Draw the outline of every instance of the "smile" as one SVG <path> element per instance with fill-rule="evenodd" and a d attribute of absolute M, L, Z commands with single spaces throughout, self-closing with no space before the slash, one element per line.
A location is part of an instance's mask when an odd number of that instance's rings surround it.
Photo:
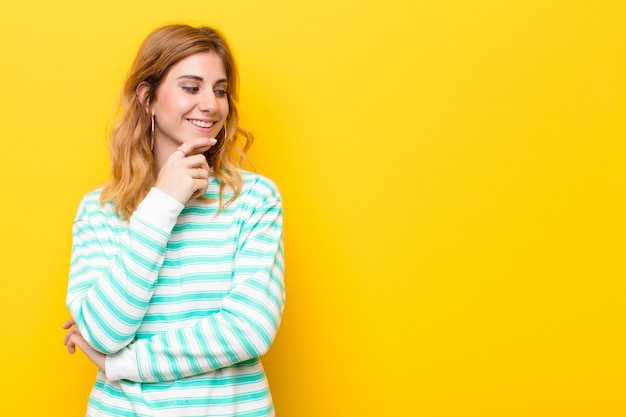
<path fill-rule="evenodd" d="M 212 126 L 214 123 L 213 121 L 209 122 L 202 121 L 193 119 L 188 119 L 189 122 L 194 125 L 200 127 L 204 128 L 208 128 Z"/>

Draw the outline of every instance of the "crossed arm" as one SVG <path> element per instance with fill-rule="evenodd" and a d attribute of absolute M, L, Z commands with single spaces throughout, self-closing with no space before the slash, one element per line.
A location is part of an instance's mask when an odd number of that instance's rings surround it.
<path fill-rule="evenodd" d="M 256 207 L 242 229 L 241 238 L 234 264 L 234 277 L 232 289 L 224 299 L 221 310 L 207 316 L 190 327 L 172 329 L 147 339 L 133 339 L 141 320 L 137 311 L 129 317 L 119 317 L 119 312 L 129 311 L 120 302 L 118 288 L 125 288 L 133 297 L 128 303 L 133 306 L 149 301 L 153 288 L 144 271 L 137 284 L 132 286 L 132 261 L 117 253 L 112 262 L 127 268 L 105 268 L 105 272 L 80 285 L 84 290 L 67 302 L 74 316 L 62 325 L 67 331 L 64 342 L 70 353 L 74 353 L 77 347 L 112 380 L 124 379 L 145 382 L 167 381 L 208 372 L 262 355 L 270 346 L 278 328 L 284 304 L 282 229 L 282 211 L 279 199 L 271 199 Z M 76 233 L 83 237 L 82 242 L 95 242 L 90 237 L 90 225 L 79 223 Z M 104 284 L 109 291 L 100 291 L 93 299 L 101 305 L 90 304 L 89 292 Z M 162 258 L 156 254 L 153 260 L 155 264 L 154 279 L 155 285 Z M 116 276 L 108 276 L 106 271 L 119 271 Z M 110 327 L 109 335 L 100 330 Z M 101 301 L 112 294 L 113 300 Z M 84 312 L 94 312 L 86 319 Z M 80 248 L 77 249 L 76 257 L 80 258 Z M 77 270 L 89 271 L 79 266 Z M 114 317 L 112 327 L 110 321 Z"/>

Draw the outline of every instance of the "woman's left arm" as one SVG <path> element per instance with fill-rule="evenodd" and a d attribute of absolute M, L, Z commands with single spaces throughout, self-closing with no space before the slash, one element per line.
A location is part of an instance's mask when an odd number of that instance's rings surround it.
<path fill-rule="evenodd" d="M 200 320 L 192 326 L 172 329 L 149 338 L 136 340 L 118 352 L 106 357 L 106 373 L 109 380 L 123 379 L 141 382 L 159 382 L 175 380 L 190 376 L 202 374 L 263 355 L 269 348 L 277 332 L 283 312 L 285 299 L 282 221 L 282 206 L 279 197 L 265 201 L 256 208 L 242 229 L 241 243 L 235 258 L 233 287 L 223 301 L 221 310 Z"/>

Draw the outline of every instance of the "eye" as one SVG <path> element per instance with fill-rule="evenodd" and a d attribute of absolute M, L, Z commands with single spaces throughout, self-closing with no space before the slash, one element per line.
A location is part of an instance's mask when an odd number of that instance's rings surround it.
<path fill-rule="evenodd" d="M 218 89 L 214 90 L 216 97 L 221 98 L 226 97 L 228 93 L 228 91 L 223 89 Z"/>
<path fill-rule="evenodd" d="M 199 87 L 193 86 L 184 86 L 180 87 L 186 92 L 189 93 L 194 94 L 198 92 L 199 91 Z"/>

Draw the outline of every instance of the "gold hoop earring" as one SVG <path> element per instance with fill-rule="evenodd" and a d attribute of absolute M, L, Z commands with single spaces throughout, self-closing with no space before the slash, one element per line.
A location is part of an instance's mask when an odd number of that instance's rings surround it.
<path fill-rule="evenodd" d="M 155 150 L 154 149 L 155 131 L 155 116 L 156 115 L 152 114 L 151 119 L 151 141 L 150 143 L 151 147 L 151 151 Z"/>

